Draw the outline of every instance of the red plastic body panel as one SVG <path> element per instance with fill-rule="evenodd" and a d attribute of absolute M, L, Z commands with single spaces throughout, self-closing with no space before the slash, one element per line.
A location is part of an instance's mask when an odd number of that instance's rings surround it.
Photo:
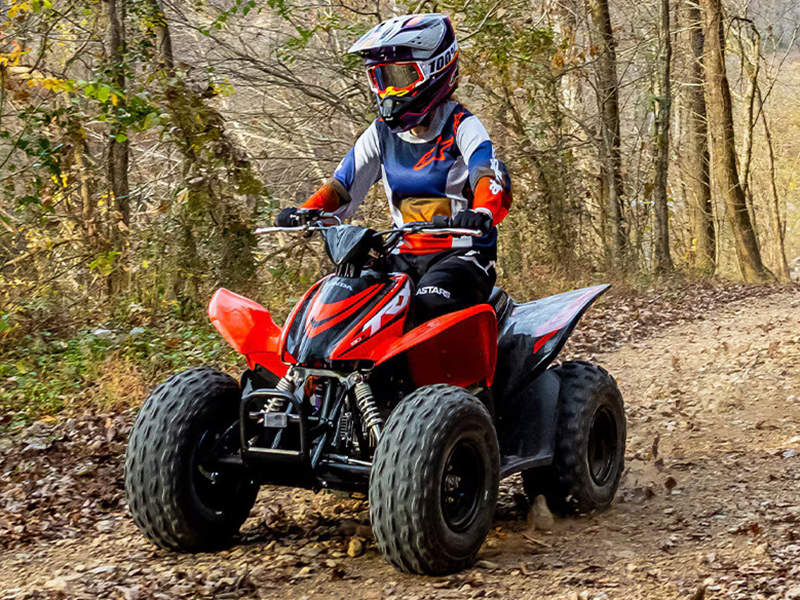
<path fill-rule="evenodd" d="M 331 360 L 365 360 L 377 362 L 383 357 L 391 346 L 403 335 L 405 322 L 412 294 L 412 287 L 409 276 L 402 274 L 392 274 L 394 282 L 392 289 L 336 346 L 330 356 Z"/>
<path fill-rule="evenodd" d="M 208 311 L 210 320 L 226 341 L 238 352 L 246 356 L 250 369 L 259 364 L 278 376 L 283 376 L 288 368 L 280 359 L 279 353 L 281 330 L 274 322 L 267 309 L 254 301 L 221 287 L 215 292 L 210 301 Z"/>
<path fill-rule="evenodd" d="M 482 304 L 433 319 L 419 326 L 402 337 L 389 347 L 383 356 L 375 362 L 381 363 L 406 351 L 412 378 L 417 386 L 444 383 L 464 387 L 483 381 L 491 385 L 494 376 L 497 354 L 497 325 L 496 316 L 491 306 Z"/>

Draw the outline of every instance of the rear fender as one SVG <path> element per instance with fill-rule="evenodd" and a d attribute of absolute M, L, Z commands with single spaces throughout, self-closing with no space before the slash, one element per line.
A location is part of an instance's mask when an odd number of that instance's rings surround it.
<path fill-rule="evenodd" d="M 275 375 L 282 377 L 287 372 L 287 367 L 280 359 L 279 353 L 281 330 L 274 322 L 267 309 L 254 301 L 221 287 L 215 292 L 210 301 L 208 311 L 210 320 L 226 341 L 238 352 L 244 354 L 251 369 L 259 364 Z"/>
<path fill-rule="evenodd" d="M 483 304 L 441 316 L 420 325 L 396 341 L 376 363 L 380 364 L 405 352 L 408 362 L 412 379 L 417 386 L 445 383 L 462 387 L 485 381 L 491 385 L 497 358 L 497 324 L 494 310 L 488 305 Z"/>
<path fill-rule="evenodd" d="M 498 365 L 493 391 L 496 398 L 500 399 L 514 395 L 544 371 L 560 352 L 580 318 L 596 299 L 611 287 L 607 284 L 571 291 L 515 306 L 512 311 L 503 321 L 498 342 Z"/>

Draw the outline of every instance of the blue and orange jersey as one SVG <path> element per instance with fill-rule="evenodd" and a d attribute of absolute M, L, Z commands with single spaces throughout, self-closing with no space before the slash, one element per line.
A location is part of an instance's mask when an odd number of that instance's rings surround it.
<path fill-rule="evenodd" d="M 420 138 L 408 132 L 393 133 L 380 119 L 376 119 L 360 137 L 339 165 L 328 184 L 305 203 L 302 207 L 334 210 L 342 219 L 351 217 L 374 183 L 381 179 L 389 202 L 389 210 L 396 225 L 417 221 L 429 221 L 435 216 L 453 216 L 464 210 L 471 209 L 484 212 L 492 217 L 495 226 L 506 216 L 511 202 L 511 184 L 505 165 L 499 160 L 486 130 L 479 120 L 456 101 L 448 101 L 436 108 L 427 131 Z M 470 247 L 485 249 L 493 256 L 496 252 L 497 228 L 480 238 L 458 237 L 409 236 L 400 252 L 423 253 Z"/>

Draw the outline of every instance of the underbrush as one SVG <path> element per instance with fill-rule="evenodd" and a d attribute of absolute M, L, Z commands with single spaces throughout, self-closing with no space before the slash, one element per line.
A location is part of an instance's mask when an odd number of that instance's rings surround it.
<path fill-rule="evenodd" d="M 171 321 L 156 327 L 136 326 L 82 329 L 66 339 L 45 331 L 22 336 L 13 347 L 0 356 L 0 424 L 14 428 L 44 416 L 62 412 L 75 413 L 93 409 L 105 412 L 137 405 L 143 400 L 149 390 L 170 374 L 193 366 L 207 364 L 229 368 L 239 364 L 239 358 L 209 323 Z"/>

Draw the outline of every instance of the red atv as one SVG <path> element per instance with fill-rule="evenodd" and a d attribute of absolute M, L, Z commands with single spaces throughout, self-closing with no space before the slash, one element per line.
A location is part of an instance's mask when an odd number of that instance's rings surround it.
<path fill-rule="evenodd" d="M 518 305 L 503 290 L 495 289 L 487 303 L 451 313 L 410 329 L 410 309 L 415 287 L 407 275 L 389 272 L 386 258 L 408 234 L 481 235 L 474 231 L 450 228 L 446 218 L 381 232 L 350 225 L 324 226 L 320 213 L 307 213 L 307 223 L 300 228 L 266 228 L 259 232 L 282 230 L 320 231 L 337 272 L 315 283 L 293 309 L 282 330 L 260 304 L 221 288 L 210 301 L 209 317 L 222 336 L 247 359 L 248 367 L 239 380 L 209 368 L 195 368 L 173 376 L 155 390 L 141 409 L 130 439 L 126 459 L 126 494 L 134 520 L 145 536 L 165 549 L 200 552 L 229 545 L 250 512 L 260 484 L 367 491 L 375 540 L 389 562 L 402 571 L 438 575 L 463 569 L 472 563 L 491 526 L 500 479 L 520 472 L 529 498 L 544 494 L 552 508 L 585 512 L 611 504 L 623 469 L 626 429 L 623 401 L 615 381 L 603 368 L 579 361 L 549 368 L 585 310 L 609 285 L 590 287 Z"/>

